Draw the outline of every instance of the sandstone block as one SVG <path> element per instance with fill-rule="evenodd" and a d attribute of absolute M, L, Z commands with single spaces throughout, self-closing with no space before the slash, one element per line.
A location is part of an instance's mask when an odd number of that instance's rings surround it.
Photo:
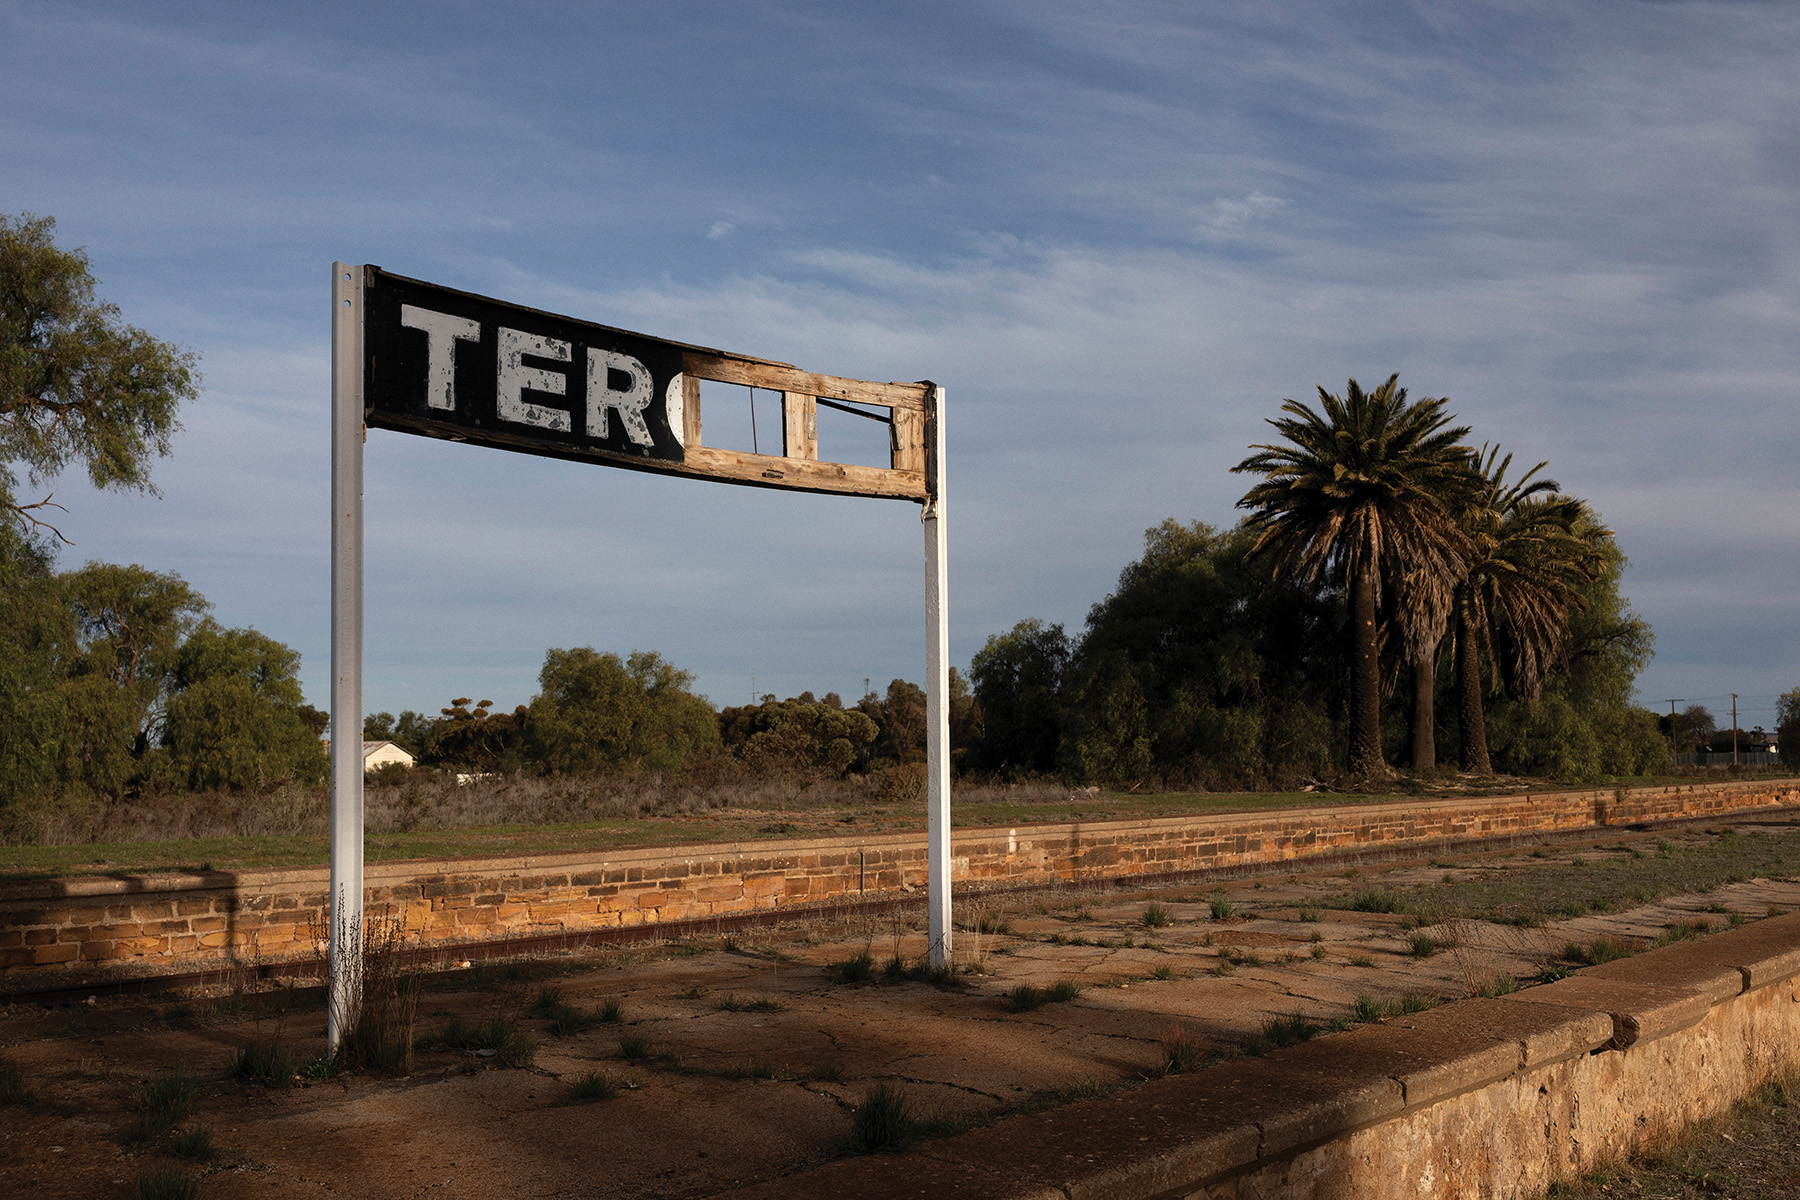
<path fill-rule="evenodd" d="M 1615 1027 L 1610 1047 L 1618 1050 L 1696 1024 L 1710 1009 L 1713 1000 L 1707 992 L 1679 987 L 1662 987 L 1633 981 L 1598 977 L 1586 972 L 1500 998 L 1503 1002 L 1554 1005 L 1566 1008 L 1583 1008 L 1609 1014 Z"/>

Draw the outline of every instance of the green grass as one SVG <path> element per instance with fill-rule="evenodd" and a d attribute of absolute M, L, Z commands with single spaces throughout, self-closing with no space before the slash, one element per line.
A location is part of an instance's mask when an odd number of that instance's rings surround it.
<path fill-rule="evenodd" d="M 291 1050 L 277 1041 L 252 1038 L 241 1046 L 232 1064 L 231 1072 L 234 1076 L 279 1089 L 291 1086 L 301 1067 L 298 1056 Z"/>
<path fill-rule="evenodd" d="M 769 1012 L 782 1011 L 785 1007 L 782 1002 L 775 998 L 766 996 L 741 999 L 734 993 L 729 993 L 719 1001 L 717 1006 L 721 1011 L 738 1012 Z"/>
<path fill-rule="evenodd" d="M 866 947 L 850 958 L 827 966 L 827 973 L 832 982 L 842 984 L 865 982 L 873 978 L 875 971 L 875 962 L 872 952 Z"/>
<path fill-rule="evenodd" d="M 1628 957 L 1636 953 L 1635 948 L 1619 940 L 1602 936 L 1586 944 L 1571 941 L 1566 944 L 1561 955 L 1561 959 L 1587 966 L 1597 965 Z"/>
<path fill-rule="evenodd" d="M 1142 922 L 1146 927 L 1153 928 L 1165 927 L 1174 923 L 1174 918 L 1164 906 L 1159 903 L 1152 903 L 1146 906 L 1141 918 Z"/>
<path fill-rule="evenodd" d="M 1800 874 L 1800 832 L 1714 837 L 1700 844 L 1682 845 L 1664 841 L 1659 855 L 1641 857 L 1591 858 L 1580 864 L 1549 862 L 1430 884 L 1402 892 L 1368 889 L 1330 903 L 1365 911 L 1427 913 L 1438 919 L 1463 918 L 1535 927 L 1551 920 L 1615 911 L 1682 894 L 1704 893 L 1727 883 L 1757 877 L 1784 877 Z"/>
<path fill-rule="evenodd" d="M 196 1125 L 182 1132 L 172 1139 L 169 1146 L 169 1153 L 175 1157 L 198 1162 L 210 1161 L 217 1153 L 211 1128 L 203 1125 Z"/>
<path fill-rule="evenodd" d="M 455 1017 L 438 1035 L 436 1041 L 445 1048 L 480 1054 L 485 1051 L 491 1051 L 490 1057 L 503 1066 L 517 1068 L 530 1066 L 538 1049 L 536 1042 L 508 1018 L 495 1018 L 486 1022 L 470 1023 Z"/>
<path fill-rule="evenodd" d="M 660 817 L 610 817 L 566 824 L 498 823 L 452 829 L 373 833 L 364 838 L 367 861 L 603 850 L 828 833 L 850 815 L 883 830 L 923 830 L 923 818 L 908 811 L 860 802 L 811 808 L 776 827 L 725 808 L 678 820 Z M 322 834 L 144 840 L 59 846 L 0 846 L 0 881 L 84 875 L 223 872 L 323 865 L 329 861 L 329 838 Z M 957 827 L 1003 826 L 1028 823 L 1272 810 L 1318 806 L 1321 797 L 1313 793 L 1103 793 L 1064 800 L 985 801 L 959 804 L 954 822 Z M 1394 796 L 1333 796 L 1328 801 L 1334 806 L 1382 803 Z"/>
<path fill-rule="evenodd" d="M 1212 918 L 1216 920 L 1223 920 L 1231 917 L 1235 907 L 1222 891 L 1209 898 L 1209 908 Z"/>
<path fill-rule="evenodd" d="M 1398 914 L 1405 910 L 1406 904 L 1400 894 L 1392 890 L 1371 888 L 1358 891 L 1341 906 L 1354 911 L 1387 914 Z"/>
<path fill-rule="evenodd" d="M 1322 1027 L 1296 1012 L 1285 1016 L 1274 1016 L 1267 1019 L 1261 1029 L 1262 1040 L 1276 1048 L 1307 1041 L 1323 1032 Z"/>
<path fill-rule="evenodd" d="M 1030 1011 L 1051 1003 L 1067 1002 L 1076 998 L 1083 989 L 1072 980 L 1062 980 L 1046 988 L 1027 983 L 1018 984 L 1006 994 L 1012 1010 L 1017 1012 Z"/>
<path fill-rule="evenodd" d="M 576 1079 L 571 1088 L 571 1098 L 578 1101 L 595 1101 L 615 1098 L 626 1085 L 614 1076 L 600 1071 L 589 1071 Z"/>
<path fill-rule="evenodd" d="M 178 1068 L 143 1081 L 139 1101 L 142 1116 L 126 1130 L 125 1139 L 129 1145 L 154 1140 L 184 1120 L 197 1093 L 197 1080 L 184 1068 Z"/>
<path fill-rule="evenodd" d="M 138 1200 L 191 1200 L 197 1193 L 197 1180 L 178 1168 L 168 1164 L 160 1164 L 143 1171 L 135 1181 L 134 1194 Z"/>
<path fill-rule="evenodd" d="M 33 1102 L 34 1097 L 22 1073 L 16 1065 L 0 1057 L 0 1106 L 27 1105 Z"/>
<path fill-rule="evenodd" d="M 923 1136 L 925 1123 L 920 1118 L 910 1100 L 902 1090 L 883 1082 L 877 1084 L 852 1113 L 851 1149 L 856 1153 L 899 1152 L 907 1149 Z"/>
<path fill-rule="evenodd" d="M 1203 1063 L 1205 1056 L 1204 1042 L 1190 1030 L 1176 1029 L 1164 1035 L 1161 1041 L 1162 1056 L 1161 1074 L 1165 1076 L 1186 1073 L 1198 1069 Z"/>

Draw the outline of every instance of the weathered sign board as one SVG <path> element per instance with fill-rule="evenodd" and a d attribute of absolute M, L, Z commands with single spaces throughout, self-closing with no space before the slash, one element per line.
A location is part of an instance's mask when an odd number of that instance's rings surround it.
<path fill-rule="evenodd" d="M 363 271 L 365 421 L 367 425 L 534 454 L 753 485 L 925 501 L 929 496 L 926 411 L 934 393 L 929 383 L 880 383 L 809 373 L 786 364 L 670 341 L 430 284 L 366 266 Z M 783 454 L 751 454 L 704 446 L 699 384 L 702 379 L 779 391 L 783 396 Z M 886 468 L 818 461 L 816 407 L 819 400 L 886 410 L 892 460 Z"/>
<path fill-rule="evenodd" d="M 948 731 L 947 544 L 943 499 L 942 389 L 931 383 L 882 383 L 811 373 L 787 364 L 665 340 L 394 275 L 374 266 L 335 263 L 332 284 L 332 464 L 331 917 L 328 1042 L 334 1052 L 360 1013 L 363 922 L 363 763 L 357 736 L 363 722 L 363 443 L 367 427 L 381 428 L 544 456 L 756 486 L 909 500 L 921 503 L 926 545 L 928 848 L 927 910 L 932 966 L 946 967 L 951 957 Z M 745 453 L 705 445 L 699 381 L 703 379 L 782 393 L 782 454 Z M 883 421 L 891 431 L 887 467 L 820 461 L 816 409 L 822 403 Z"/>

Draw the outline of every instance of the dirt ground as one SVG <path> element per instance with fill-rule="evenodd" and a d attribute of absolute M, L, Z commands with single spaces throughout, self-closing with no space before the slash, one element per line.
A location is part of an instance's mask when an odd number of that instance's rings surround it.
<path fill-rule="evenodd" d="M 1358 911 L 1349 900 L 1458 881 L 1515 879 L 1525 894 L 1578 861 L 1603 871 L 1675 860 L 1682 852 L 1800 837 L 1800 817 L 1776 814 L 1703 831 L 1612 833 L 1600 840 L 1327 872 L 1275 873 L 1211 884 L 1149 889 L 1096 884 L 959 901 L 958 974 L 936 982 L 916 970 L 926 939 L 904 923 L 814 924 L 658 947 L 470 967 L 426 976 L 418 993 L 417 1054 L 409 1074 L 306 1072 L 276 1088 L 233 1075 L 246 1043 L 281 1043 L 307 1064 L 323 1055 L 323 1009 L 317 989 L 0 1008 L 0 1047 L 12 1071 L 0 1084 L 0 1195 L 54 1198 L 190 1194 L 208 1198 L 423 1197 L 690 1197 L 785 1174 L 851 1153 L 852 1113 L 878 1083 L 901 1088 L 927 1123 L 952 1129 L 1136 1084 L 1163 1071 L 1171 1046 L 1198 1046 L 1201 1061 L 1255 1051 L 1290 1017 L 1323 1028 L 1380 1007 L 1462 997 L 1567 970 L 1566 948 L 1642 947 L 1671 928 L 1714 927 L 1800 907 L 1800 882 L 1791 871 L 1530 926 L 1407 912 Z M 1047 990 L 1062 982 L 1082 989 L 1071 999 L 1032 1006 L 1021 985 Z M 151 1099 L 186 1078 L 192 1099 L 157 1110 Z M 582 1100 L 581 1083 L 614 1096 Z"/>

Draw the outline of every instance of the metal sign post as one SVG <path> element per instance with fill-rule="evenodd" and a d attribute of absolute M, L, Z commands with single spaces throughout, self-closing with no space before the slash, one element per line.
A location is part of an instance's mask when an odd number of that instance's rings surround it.
<path fill-rule="evenodd" d="M 928 901 L 931 966 L 942 970 L 952 962 L 948 715 L 947 556 L 944 511 L 943 390 L 932 383 L 880 383 L 808 372 L 788 364 L 660 339 L 394 275 L 371 265 L 333 265 L 332 673 L 331 716 L 332 829 L 329 1048 L 334 1053 L 355 1025 L 360 1006 L 363 923 L 362 669 L 362 440 L 368 426 L 544 456 L 761 487 L 910 500 L 924 505 L 927 631 Z M 781 454 L 742 453 L 704 445 L 699 383 L 702 379 L 782 392 L 784 437 Z M 883 421 L 891 431 L 889 468 L 819 460 L 816 417 L 819 403 Z"/>
<path fill-rule="evenodd" d="M 347 1033 L 355 1028 L 361 1001 L 364 823 L 362 733 L 363 597 L 363 525 L 364 293 L 361 268 L 334 262 L 332 277 L 332 504 L 330 756 L 331 803 L 327 1053 L 335 1054 Z"/>

